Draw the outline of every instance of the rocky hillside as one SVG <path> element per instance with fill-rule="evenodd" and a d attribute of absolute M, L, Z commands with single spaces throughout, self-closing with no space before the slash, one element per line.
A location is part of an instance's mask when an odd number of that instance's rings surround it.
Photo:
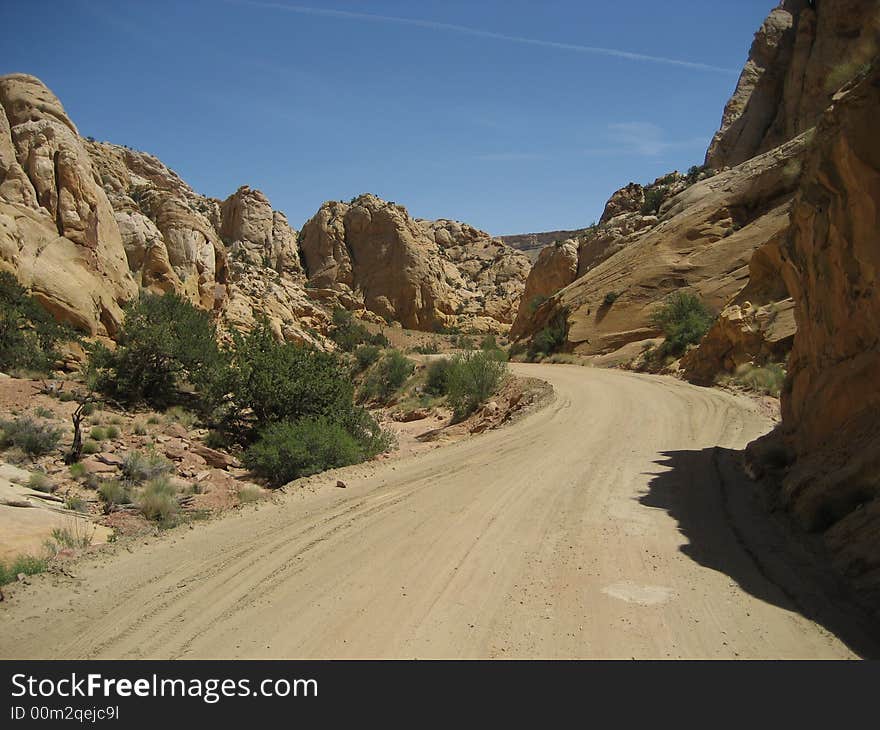
<path fill-rule="evenodd" d="M 389 321 L 397 321 L 407 328 L 429 331 L 458 326 L 482 332 L 507 330 L 514 319 L 530 266 L 525 257 L 487 234 L 468 225 L 448 220 L 426 221 L 411 218 L 404 207 L 367 194 L 346 203 L 338 201 L 328 202 L 303 227 L 300 244 L 309 278 L 309 285 L 351 308 L 364 308 Z"/>
<path fill-rule="evenodd" d="M 693 291 L 720 316 L 698 351 L 690 353 L 681 364 L 692 381 L 707 383 L 745 361 L 784 360 L 795 333 L 794 305 L 781 272 L 781 244 L 789 232 L 791 207 L 818 119 L 837 89 L 865 70 L 867 61 L 877 52 L 880 11 L 875 3 L 862 0 L 828 0 L 818 5 L 788 0 L 773 10 L 757 34 L 747 63 L 707 154 L 707 166 L 683 176 L 674 173 L 646 187 L 631 184 L 612 195 L 598 226 L 579 237 L 577 276 L 555 294 L 539 280 L 549 281 L 545 266 L 535 266 L 526 299 L 535 291 L 550 300 L 538 308 L 522 308 L 512 331 L 521 338 L 530 336 L 561 315 L 568 321 L 567 350 L 623 362 L 633 359 L 658 333 L 650 315 L 669 293 L 683 288 Z M 557 259 L 558 276 L 569 277 L 567 262 Z"/>
<path fill-rule="evenodd" d="M 215 313 L 222 326 L 248 329 L 258 317 L 267 317 L 279 336 L 292 340 L 322 342 L 332 305 L 373 312 L 373 317 L 428 331 L 457 326 L 481 331 L 506 331 L 513 322 L 530 265 L 526 258 L 480 231 L 456 221 L 416 221 L 402 207 L 365 195 L 349 203 L 325 203 L 300 235 L 260 191 L 244 186 L 222 201 L 197 194 L 172 170 L 150 154 L 80 136 L 59 101 L 43 83 L 30 75 L 14 74 L 0 78 L 0 216 L 0 267 L 13 273 L 54 316 L 93 336 L 113 337 L 122 319 L 122 307 L 143 289 L 158 292 L 172 291 Z"/>

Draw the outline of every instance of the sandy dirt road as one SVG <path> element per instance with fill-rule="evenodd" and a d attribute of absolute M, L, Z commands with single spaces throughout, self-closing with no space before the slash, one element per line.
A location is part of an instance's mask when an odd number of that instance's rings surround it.
<path fill-rule="evenodd" d="M 134 550 L 90 559 L 74 565 L 75 580 L 42 576 L 0 606 L 0 656 L 38 658 L 128 658 L 467 657 L 612 658 L 853 657 L 837 638 L 788 607 L 784 595 L 763 578 L 728 526 L 712 446 L 738 448 L 771 427 L 748 400 L 664 378 L 571 366 L 515 365 L 516 372 L 549 380 L 557 392 L 551 405 L 503 429 L 407 459 L 355 467 L 318 478 L 319 487 L 288 494 L 280 502 L 166 535 Z M 340 473 L 349 488 L 334 487 Z"/>

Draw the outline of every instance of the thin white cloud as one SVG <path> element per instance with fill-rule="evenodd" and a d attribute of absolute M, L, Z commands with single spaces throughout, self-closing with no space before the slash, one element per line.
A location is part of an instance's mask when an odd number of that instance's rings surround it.
<path fill-rule="evenodd" d="M 490 162 L 509 162 L 530 161 L 543 160 L 548 159 L 547 155 L 537 153 L 519 152 L 504 152 L 502 153 L 496 153 L 478 154 L 473 158 L 479 161 Z"/>
<path fill-rule="evenodd" d="M 614 57 L 627 60 L 675 66 L 695 70 L 737 75 L 738 71 L 709 64 L 627 51 L 618 49 L 559 42 L 500 33 L 454 24 L 394 16 L 320 8 L 259 0 L 226 0 L 230 3 L 300 14 L 352 20 L 413 26 L 433 30 L 453 33 L 567 51 Z"/>
<path fill-rule="evenodd" d="M 660 158 L 668 151 L 678 149 L 705 146 L 707 140 L 700 138 L 695 138 L 687 140 L 670 140 L 666 138 L 665 131 L 657 125 L 650 122 L 630 121 L 610 124 L 607 128 L 607 134 L 608 144 L 600 148 L 584 149 L 585 154 L 598 157 L 628 155 L 653 158 Z"/>

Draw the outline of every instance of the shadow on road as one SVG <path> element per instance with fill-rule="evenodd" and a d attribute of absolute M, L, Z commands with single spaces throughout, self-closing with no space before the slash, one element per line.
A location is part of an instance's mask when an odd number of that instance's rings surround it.
<path fill-rule="evenodd" d="M 667 451 L 655 463 L 663 470 L 652 473 L 648 492 L 638 500 L 642 505 L 665 510 L 678 522 L 678 529 L 688 541 L 680 551 L 699 564 L 727 575 L 743 589 L 760 600 L 800 614 L 826 628 L 859 655 L 872 658 L 880 657 L 880 633 L 867 616 L 850 602 L 847 589 L 831 570 L 830 561 L 808 537 L 800 538 L 785 520 L 770 513 L 761 499 L 758 487 L 746 476 L 741 467 L 740 451 L 711 447 L 700 450 Z"/>

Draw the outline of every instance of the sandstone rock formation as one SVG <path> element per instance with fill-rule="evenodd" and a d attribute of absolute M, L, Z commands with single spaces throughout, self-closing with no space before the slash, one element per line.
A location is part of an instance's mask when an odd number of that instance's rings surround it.
<path fill-rule="evenodd" d="M 0 117 L 0 266 L 14 273 L 40 303 L 61 320 L 93 335 L 114 335 L 122 319 L 121 305 L 136 295 L 136 286 L 128 267 L 122 239 L 105 191 L 95 182 L 96 174 L 90 157 L 60 102 L 38 79 L 21 73 L 0 77 L 0 104 L 4 113 Z"/>
<path fill-rule="evenodd" d="M 784 143 L 814 126 L 837 90 L 867 66 L 877 51 L 880 34 L 880 9 L 875 0 L 784 0 L 768 17 L 757 33 L 746 64 L 734 93 L 724 111 L 722 123 L 707 152 L 706 163 L 715 169 L 735 165 Z"/>
<path fill-rule="evenodd" d="M 787 229 L 789 204 L 796 188 L 809 135 L 805 134 L 782 146 L 726 172 L 691 182 L 679 175 L 670 175 L 649 186 L 663 191 L 659 199 L 659 215 L 647 215 L 633 209 L 639 204 L 640 195 L 618 196 L 631 202 L 612 207 L 608 214 L 614 214 L 582 240 L 579 251 L 578 278 L 554 296 L 549 306 L 542 307 L 524 331 L 526 335 L 536 332 L 564 312 L 569 322 L 567 349 L 588 355 L 608 354 L 632 343 L 650 339 L 659 334 L 650 321 L 652 312 L 669 293 L 682 288 L 694 290 L 714 311 L 721 311 L 748 282 L 748 267 L 752 252 Z"/>
<path fill-rule="evenodd" d="M 569 239 L 543 248 L 528 277 L 516 319 L 510 331 L 511 340 L 519 337 L 528 325 L 530 319 L 542 302 L 575 280 L 578 272 L 578 245 L 575 240 Z"/>
<path fill-rule="evenodd" d="M 529 267 L 528 259 L 468 225 L 446 220 L 428 221 L 412 219 L 404 207 L 366 193 L 348 203 L 334 201 L 325 203 L 314 217 L 303 226 L 300 243 L 310 286 L 334 293 L 350 308 L 361 306 L 387 319 L 400 322 L 404 327 L 429 331 L 465 324 L 471 328 L 504 331 L 514 318 Z"/>

